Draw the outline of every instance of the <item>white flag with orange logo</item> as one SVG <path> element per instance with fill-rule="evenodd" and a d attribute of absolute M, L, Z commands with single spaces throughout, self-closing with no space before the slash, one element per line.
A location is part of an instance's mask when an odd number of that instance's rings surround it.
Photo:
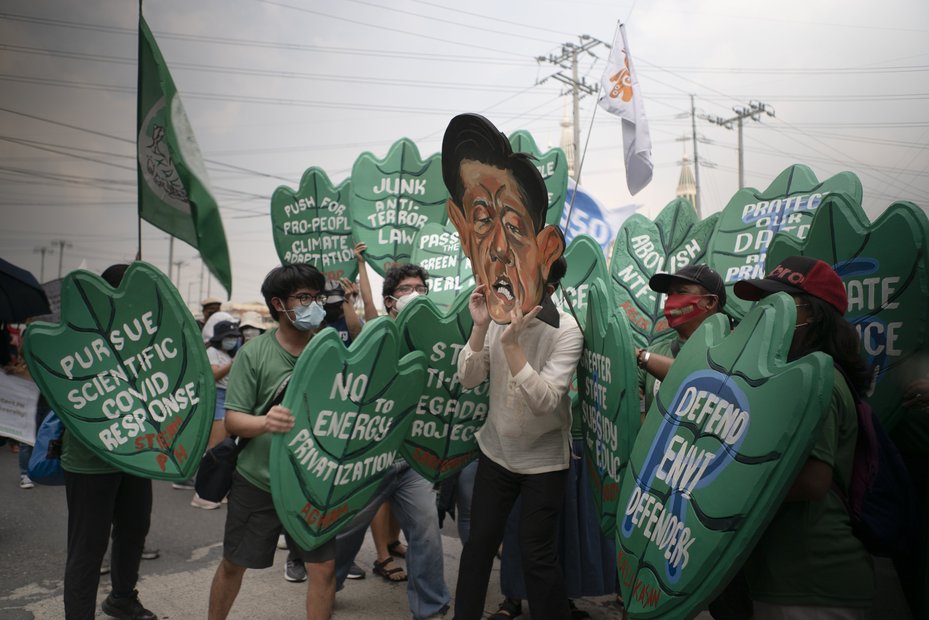
<path fill-rule="evenodd" d="M 627 186 L 632 196 L 644 188 L 652 180 L 653 166 L 651 159 L 651 143 L 643 101 L 638 81 L 627 42 L 624 26 L 620 23 L 617 28 L 607 66 L 601 79 L 601 93 L 599 104 L 607 111 L 622 118 L 622 128 Z"/>

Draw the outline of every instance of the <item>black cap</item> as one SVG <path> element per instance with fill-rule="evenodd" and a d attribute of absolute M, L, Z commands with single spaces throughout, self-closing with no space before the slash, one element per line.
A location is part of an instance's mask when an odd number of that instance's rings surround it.
<path fill-rule="evenodd" d="M 237 323 L 230 321 L 220 321 L 215 324 L 213 336 L 210 341 L 212 343 L 216 343 L 221 342 L 223 338 L 230 336 L 242 336 Z"/>
<path fill-rule="evenodd" d="M 718 273 L 703 263 L 698 265 L 687 265 L 673 274 L 663 273 L 656 274 L 650 278 L 649 285 L 652 290 L 662 293 L 667 293 L 671 284 L 674 279 L 682 280 L 703 286 L 710 293 L 718 296 L 720 309 L 726 302 L 726 290 L 722 279 Z"/>

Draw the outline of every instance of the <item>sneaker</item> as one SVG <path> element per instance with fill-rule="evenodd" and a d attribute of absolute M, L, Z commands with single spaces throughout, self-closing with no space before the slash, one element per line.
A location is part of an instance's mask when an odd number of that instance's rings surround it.
<path fill-rule="evenodd" d="M 301 582 L 306 581 L 307 575 L 305 565 L 301 560 L 288 558 L 285 565 L 284 578 L 290 582 Z"/>
<path fill-rule="evenodd" d="M 287 549 L 288 548 L 285 535 L 281 534 L 278 539 L 277 544 L 277 548 L 283 550 Z"/>
<path fill-rule="evenodd" d="M 141 555 L 141 559 L 146 560 L 152 560 L 157 559 L 160 555 L 160 549 L 155 549 L 143 548 L 143 551 Z"/>
<path fill-rule="evenodd" d="M 142 605 L 139 600 L 137 591 L 134 590 L 131 597 L 121 598 L 115 598 L 112 594 L 108 595 L 101 605 L 102 611 L 108 615 L 123 620 L 158 620 L 157 616 Z"/>
<path fill-rule="evenodd" d="M 20 482 L 19 486 L 23 489 L 30 489 L 34 488 L 34 484 L 32 480 L 26 474 L 20 476 Z"/>
<path fill-rule="evenodd" d="M 109 557 L 105 557 L 102 561 L 100 569 L 100 575 L 105 575 L 109 573 L 111 569 Z"/>
<path fill-rule="evenodd" d="M 347 574 L 347 579 L 359 580 L 366 578 L 366 571 L 353 562 Z"/>
<path fill-rule="evenodd" d="M 196 492 L 191 501 L 191 506 L 207 510 L 211 510 L 216 509 L 221 507 L 221 502 L 214 502 L 201 498 Z"/>
<path fill-rule="evenodd" d="M 195 490 L 195 481 L 192 479 L 172 483 L 172 488 L 178 490 Z"/>

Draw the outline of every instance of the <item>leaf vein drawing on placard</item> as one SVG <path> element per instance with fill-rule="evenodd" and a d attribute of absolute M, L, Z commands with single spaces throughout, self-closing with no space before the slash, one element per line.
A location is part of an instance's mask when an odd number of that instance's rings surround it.
<path fill-rule="evenodd" d="M 72 435 L 101 459 L 127 473 L 156 479 L 177 480 L 189 478 L 198 465 L 212 425 L 216 386 L 196 324 L 174 287 L 163 273 L 147 264 L 136 261 L 125 270 L 120 286 L 115 289 L 95 275 L 81 270 L 68 275 L 62 285 L 61 323 L 55 324 L 36 322 L 29 328 L 23 349 L 36 383 Z"/>

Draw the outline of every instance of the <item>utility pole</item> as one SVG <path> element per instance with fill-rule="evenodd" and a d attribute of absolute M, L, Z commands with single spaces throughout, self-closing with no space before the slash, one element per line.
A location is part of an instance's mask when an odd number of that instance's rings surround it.
<path fill-rule="evenodd" d="M 59 257 L 58 278 L 60 279 L 63 274 L 63 259 L 64 249 L 73 247 L 71 243 L 65 240 L 57 240 L 50 242 L 54 245 L 59 245 Z"/>
<path fill-rule="evenodd" d="M 200 300 L 204 299 L 203 294 L 204 275 L 205 269 L 205 264 L 202 258 L 202 255 L 200 255 L 201 268 L 200 272 L 199 291 L 199 296 Z"/>
<path fill-rule="evenodd" d="M 181 268 L 186 261 L 179 260 L 172 263 L 176 266 L 177 274 L 176 286 L 180 291 L 181 273 Z"/>
<path fill-rule="evenodd" d="M 759 121 L 762 112 L 772 117 L 776 115 L 773 107 L 765 103 L 753 100 L 749 102 L 749 107 L 739 106 L 735 106 L 732 108 L 736 115 L 726 120 L 718 116 L 707 117 L 707 120 L 718 125 L 723 126 L 731 130 L 733 122 L 737 122 L 738 134 L 738 185 L 739 189 L 744 188 L 744 154 L 743 131 L 743 119 L 750 118 L 755 121 Z"/>
<path fill-rule="evenodd" d="M 695 207 L 698 218 L 702 219 L 700 185 L 700 177 L 699 173 L 700 165 L 698 154 L 696 126 L 695 121 L 696 117 L 695 102 L 694 103 L 695 96 L 690 94 L 691 107 L 692 137 L 694 164 L 695 186 Z"/>
<path fill-rule="evenodd" d="M 168 272 L 169 280 L 173 279 L 172 278 L 173 272 L 173 268 L 174 242 L 174 238 L 172 234 L 169 238 L 168 268 Z"/>
<path fill-rule="evenodd" d="M 579 101 L 582 94 L 593 95 L 597 90 L 597 86 L 589 83 L 582 77 L 578 76 L 578 56 L 582 53 L 591 53 L 590 50 L 600 44 L 607 45 L 603 42 L 588 35 L 579 35 L 580 44 L 568 43 L 561 44 L 561 54 L 535 57 L 538 63 L 546 62 L 571 72 L 569 77 L 560 71 L 548 77 L 563 83 L 571 88 L 573 117 L 573 162 L 576 182 L 579 172 L 581 158 L 580 147 L 580 134 Z M 541 84 L 550 78 L 546 77 L 536 83 Z"/>
<path fill-rule="evenodd" d="M 44 283 L 45 279 L 44 275 L 45 263 L 45 257 L 47 253 L 52 255 L 55 249 L 48 247 L 43 246 L 41 247 L 34 248 L 34 253 L 41 253 L 40 282 L 40 283 Z"/>

